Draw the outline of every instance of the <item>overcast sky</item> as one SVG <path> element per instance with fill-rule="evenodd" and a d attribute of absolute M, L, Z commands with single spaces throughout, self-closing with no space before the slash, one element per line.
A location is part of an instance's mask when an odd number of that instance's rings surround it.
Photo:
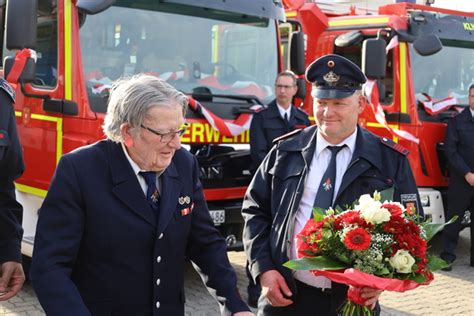
<path fill-rule="evenodd" d="M 474 12 L 474 1 L 470 0 L 435 0 L 434 6 L 439 7 L 450 9 L 460 10 L 461 11 Z"/>

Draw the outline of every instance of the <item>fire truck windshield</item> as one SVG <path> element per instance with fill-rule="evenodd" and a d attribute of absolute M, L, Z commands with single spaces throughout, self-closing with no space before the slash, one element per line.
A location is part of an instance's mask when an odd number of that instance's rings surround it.
<path fill-rule="evenodd" d="M 466 44 L 464 41 L 463 46 L 449 46 L 443 42 L 443 48 L 436 54 L 429 56 L 419 56 L 411 46 L 411 62 L 414 86 L 416 95 L 418 99 L 422 99 L 420 95 L 425 94 L 435 101 L 437 101 L 451 97 L 456 98 L 458 105 L 468 105 L 467 97 L 469 84 L 474 83 L 474 43 Z"/>
<path fill-rule="evenodd" d="M 253 95 L 266 102 L 273 98 L 272 88 L 278 69 L 276 24 L 269 19 L 252 18 L 239 14 L 225 14 L 225 20 L 216 19 L 215 15 L 206 17 L 201 13 L 197 16 L 183 15 L 159 11 L 114 6 L 96 15 L 86 16 L 80 30 L 80 37 L 83 66 L 91 107 L 94 100 L 110 87 L 111 82 L 117 78 L 142 72 L 157 76 L 167 81 L 178 89 L 188 94 L 204 91 L 208 93 L 224 95 Z"/>

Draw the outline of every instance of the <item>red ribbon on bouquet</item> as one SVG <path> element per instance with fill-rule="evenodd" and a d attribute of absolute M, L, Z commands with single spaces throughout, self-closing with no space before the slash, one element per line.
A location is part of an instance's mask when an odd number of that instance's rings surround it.
<path fill-rule="evenodd" d="M 317 276 L 323 276 L 335 282 L 358 287 L 368 287 L 383 290 L 402 292 L 416 288 L 422 285 L 427 285 L 431 283 L 433 279 L 433 274 L 429 273 L 425 282 L 420 283 L 413 280 L 404 280 L 392 278 L 385 278 L 362 272 L 353 268 L 349 268 L 344 270 L 312 270 L 312 273 Z"/>

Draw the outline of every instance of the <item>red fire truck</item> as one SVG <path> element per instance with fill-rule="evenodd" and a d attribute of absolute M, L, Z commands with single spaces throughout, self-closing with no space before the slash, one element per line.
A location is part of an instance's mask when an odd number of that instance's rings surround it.
<path fill-rule="evenodd" d="M 23 255 L 31 256 L 38 213 L 56 166 L 61 155 L 81 146 L 93 143 L 104 137 L 101 129 L 111 82 L 120 77 L 144 72 L 163 78 L 201 104 L 187 111 L 187 120 L 192 125 L 183 138 L 183 144 L 198 157 L 204 190 L 212 218 L 225 237 L 230 249 L 241 249 L 242 218 L 240 212 L 242 197 L 250 180 L 249 161 L 248 132 L 238 133 L 215 129 L 215 121 L 239 127 L 244 132 L 250 121 L 253 106 L 266 103 L 274 98 L 272 90 L 274 80 L 282 66 L 278 41 L 278 20 L 285 18 L 280 1 L 268 0 L 226 1 L 197 0 L 10 0 L 1 9 L 6 11 L 5 24 L 4 75 L 16 89 L 15 112 L 27 170 L 16 184 L 18 200 L 24 205 L 24 238 L 22 246 Z"/>
<path fill-rule="evenodd" d="M 360 119 L 360 124 L 382 137 L 390 138 L 410 150 L 409 160 L 415 176 L 425 213 L 437 224 L 445 221 L 446 200 L 445 195 L 448 182 L 447 164 L 443 151 L 443 144 L 447 120 L 458 113 L 459 109 L 468 105 L 467 91 L 470 84 L 474 82 L 474 13 L 456 11 L 415 4 L 401 3 L 385 5 L 372 12 L 351 7 L 346 12 L 324 11 L 311 1 L 297 0 L 284 0 L 288 22 L 296 29 L 301 31 L 301 35 L 290 40 L 290 46 L 300 46 L 304 51 L 289 58 L 290 67 L 301 76 L 305 66 L 323 54 L 333 53 L 345 56 L 360 66 L 369 79 L 368 92 L 370 102 Z M 312 114 L 312 100 L 309 92 L 304 104 L 308 112 Z M 469 212 L 465 212 L 464 224 L 470 221 Z"/>

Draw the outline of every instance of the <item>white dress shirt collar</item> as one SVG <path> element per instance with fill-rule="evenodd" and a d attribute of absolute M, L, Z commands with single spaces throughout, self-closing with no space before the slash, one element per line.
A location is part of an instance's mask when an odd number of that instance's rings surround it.
<path fill-rule="evenodd" d="M 130 156 L 124 144 L 122 143 L 121 142 L 121 146 L 125 155 L 131 166 L 134 172 L 134 174 L 138 176 L 140 171 L 145 171 L 140 169 L 140 168 L 133 160 Z"/>
<path fill-rule="evenodd" d="M 317 158 L 320 154 L 326 147 L 331 146 L 340 146 L 345 145 L 350 149 L 350 153 L 351 157 L 354 152 L 356 142 L 357 132 L 357 127 L 354 132 L 340 143 L 334 145 L 325 140 L 318 130 L 316 137 L 317 137 L 316 142 L 316 146 L 315 155 Z"/>
<path fill-rule="evenodd" d="M 277 103 L 276 104 L 281 117 L 283 118 L 285 117 L 285 113 L 287 114 L 288 120 L 290 120 L 291 114 L 291 107 L 292 107 L 290 103 L 290 106 L 286 109 L 285 109 Z"/>

